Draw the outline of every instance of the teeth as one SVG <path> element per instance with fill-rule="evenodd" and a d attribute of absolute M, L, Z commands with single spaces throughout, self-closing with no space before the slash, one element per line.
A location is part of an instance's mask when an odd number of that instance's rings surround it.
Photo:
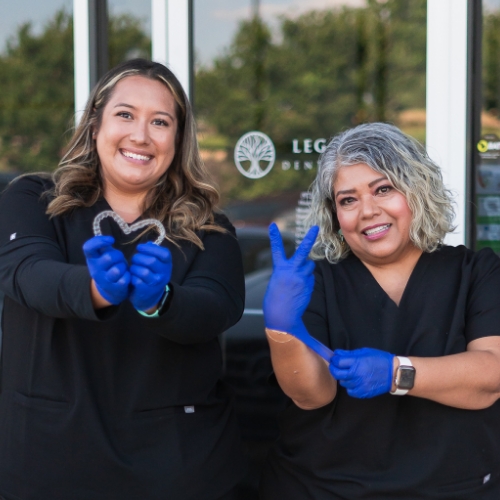
<path fill-rule="evenodd" d="M 145 161 L 149 160 L 152 157 L 133 153 L 128 151 L 123 150 L 122 153 L 125 156 L 133 159 Z"/>
<path fill-rule="evenodd" d="M 385 230 L 390 227 L 390 224 L 385 224 L 387 225 L 380 226 L 376 228 L 371 229 L 364 232 L 367 235 L 371 235 L 379 233 Z"/>

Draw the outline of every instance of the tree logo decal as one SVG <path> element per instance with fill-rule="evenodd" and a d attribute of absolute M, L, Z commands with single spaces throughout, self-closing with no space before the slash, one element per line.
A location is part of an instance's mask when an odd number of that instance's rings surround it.
<path fill-rule="evenodd" d="M 275 161 L 275 148 L 270 138 L 266 135 L 257 131 L 252 131 L 243 135 L 238 141 L 235 147 L 234 154 L 234 158 L 236 166 L 242 175 L 251 179 L 258 179 L 263 177 L 271 171 Z"/>

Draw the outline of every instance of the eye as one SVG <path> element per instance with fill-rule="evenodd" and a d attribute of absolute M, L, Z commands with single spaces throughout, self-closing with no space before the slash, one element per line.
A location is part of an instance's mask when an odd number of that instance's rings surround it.
<path fill-rule="evenodd" d="M 389 185 L 384 185 L 379 187 L 378 187 L 376 191 L 380 194 L 387 194 L 393 190 L 394 189 L 393 186 Z"/>
<path fill-rule="evenodd" d="M 355 198 L 351 197 L 345 197 L 340 200 L 339 203 L 342 206 L 346 206 L 352 204 L 355 200 Z"/>
<path fill-rule="evenodd" d="M 126 111 L 121 111 L 117 113 L 117 116 L 127 119 L 131 119 L 132 117 L 131 113 Z"/>
<path fill-rule="evenodd" d="M 162 126 L 168 126 L 168 125 L 167 121 L 159 118 L 155 119 L 152 121 L 153 125 Z"/>

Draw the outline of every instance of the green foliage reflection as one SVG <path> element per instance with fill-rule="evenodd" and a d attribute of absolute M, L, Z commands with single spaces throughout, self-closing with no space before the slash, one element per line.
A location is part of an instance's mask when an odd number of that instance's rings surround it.
<path fill-rule="evenodd" d="M 311 11 L 296 18 L 281 18 L 278 33 L 271 34 L 270 28 L 257 15 L 251 20 L 242 22 L 229 48 L 209 66 L 199 68 L 196 74 L 195 108 L 202 132 L 201 143 L 210 161 L 209 151 L 224 142 L 233 146 L 241 135 L 251 130 L 260 130 L 272 137 L 279 158 L 289 160 L 292 138 L 327 138 L 348 127 L 368 121 L 388 121 L 397 123 L 421 140 L 425 139 L 426 7 L 426 0 L 389 0 L 385 2 L 369 0 L 366 8 L 351 8 Z M 256 183 L 243 178 L 225 185 L 225 168 L 220 162 L 215 170 L 225 195 L 230 198 L 250 198 L 297 187 L 305 187 L 314 176 L 314 171 L 288 172 L 288 176 L 266 176 L 265 181 Z M 231 161 L 233 150 L 226 148 L 227 162 Z M 307 156 L 293 156 L 294 160 L 307 160 Z"/>
<path fill-rule="evenodd" d="M 20 26 L 16 34 L 8 43 L 4 53 L 0 55 L 0 170 L 10 170 L 19 172 L 53 170 L 58 164 L 62 150 L 73 125 L 74 107 L 73 41 L 72 16 L 61 10 L 46 26 L 40 35 L 33 34 L 30 22 Z M 114 65 L 129 57 L 146 56 L 150 53 L 150 40 L 143 32 L 141 22 L 128 15 L 110 18 L 109 29 L 110 64 Z"/>

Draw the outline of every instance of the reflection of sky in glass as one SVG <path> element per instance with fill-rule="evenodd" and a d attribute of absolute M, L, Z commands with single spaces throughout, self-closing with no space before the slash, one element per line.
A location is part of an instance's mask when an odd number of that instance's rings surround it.
<path fill-rule="evenodd" d="M 483 0 L 483 8 L 485 11 L 500 10 L 500 0 Z"/>
<path fill-rule="evenodd" d="M 67 12 L 71 13 L 73 9 L 73 0 L 16 0 L 12 1 L 4 0 L 0 0 L 0 52 L 4 51 L 7 40 L 11 37 L 15 35 L 19 26 L 29 21 L 32 23 L 32 29 L 35 34 L 42 32 L 45 25 L 53 18 L 55 13 L 63 8 Z"/>
<path fill-rule="evenodd" d="M 212 59 L 223 52 L 223 49 L 229 45 L 241 20 L 249 19 L 252 15 L 252 6 L 255 2 L 251 0 L 212 0 L 208 2 L 204 0 L 194 0 L 194 33 L 195 55 L 197 63 L 203 65 L 209 64 Z M 267 23 L 274 27 L 282 16 L 295 17 L 307 11 L 341 7 L 345 5 L 356 7 L 366 5 L 366 0 L 269 0 L 271 1 L 261 0 L 259 14 Z"/>
<path fill-rule="evenodd" d="M 40 33 L 46 23 L 52 19 L 57 11 L 63 8 L 70 13 L 73 11 L 73 0 L 0 0 L 0 53 L 4 50 L 6 41 L 15 34 L 19 26 L 24 23 L 30 21 L 32 25 L 34 33 Z M 147 35 L 151 37 L 151 2 L 143 0 L 108 0 L 109 13 L 112 15 L 129 14 L 142 20 L 144 29 Z"/>

